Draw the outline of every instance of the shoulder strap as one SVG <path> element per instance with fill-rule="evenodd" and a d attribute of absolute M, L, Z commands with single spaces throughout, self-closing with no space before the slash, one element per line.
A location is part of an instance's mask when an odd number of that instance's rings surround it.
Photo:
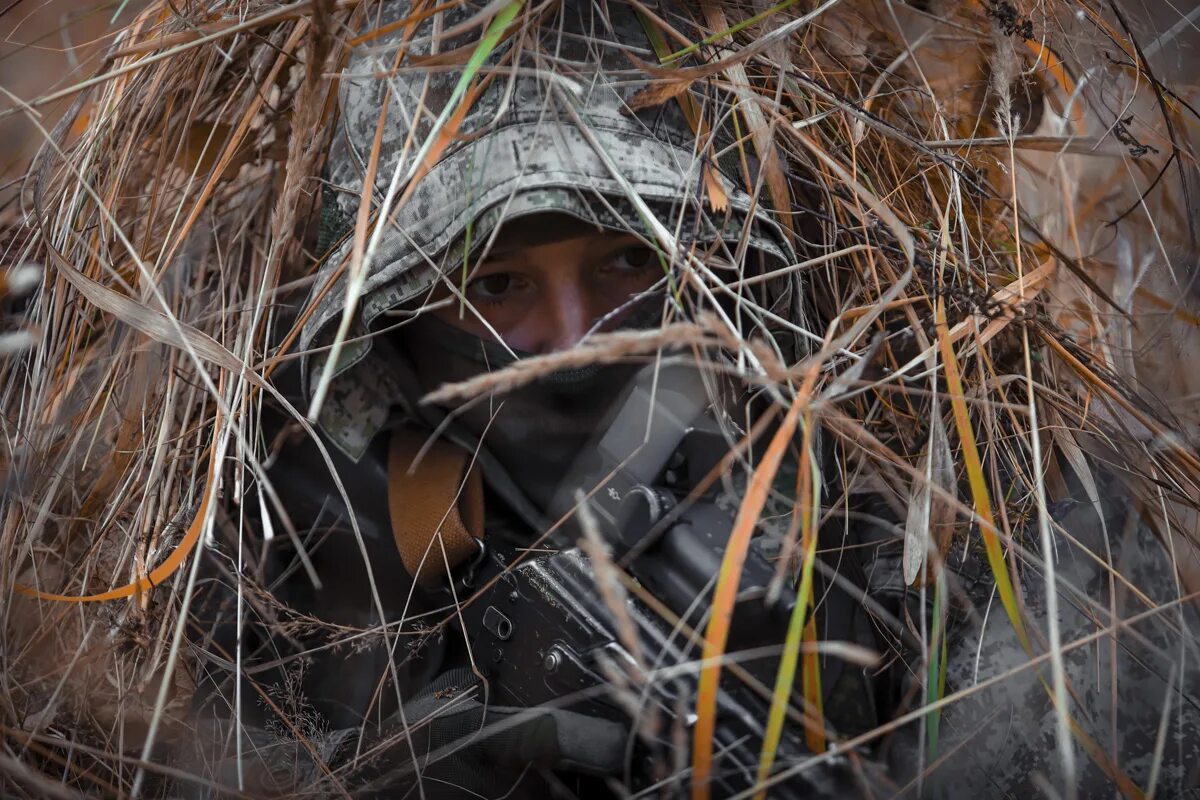
<path fill-rule="evenodd" d="M 444 440 L 435 440 L 422 452 L 428 441 L 428 435 L 399 426 L 392 434 L 388 463 L 388 504 L 394 537 L 405 568 L 419 584 L 427 588 L 439 585 L 455 567 L 476 553 L 483 538 L 483 489 L 479 469 L 470 470 L 470 453 Z"/>

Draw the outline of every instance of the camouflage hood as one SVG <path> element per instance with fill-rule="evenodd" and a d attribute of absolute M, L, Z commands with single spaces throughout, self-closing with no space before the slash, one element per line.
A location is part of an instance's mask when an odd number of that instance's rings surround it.
<path fill-rule="evenodd" d="M 424 16 L 400 0 L 372 9 L 341 78 L 340 119 L 328 162 L 323 219 L 331 254 L 319 273 L 301 343 L 305 350 L 331 343 L 352 291 L 357 308 L 319 415 L 319 424 L 340 449 L 357 459 L 402 395 L 385 363 L 388 342 L 368 335 L 394 322 L 384 312 L 419 301 L 433 285 L 492 235 L 501 221 L 553 209 L 610 229 L 647 233 L 647 208 L 677 237 L 680 248 L 699 242 L 721 245 L 733 265 L 749 250 L 786 262 L 793 257 L 781 230 L 747 189 L 757 184 L 749 147 L 737 148 L 731 99 L 710 88 L 684 96 L 693 117 L 702 108 L 708 132 L 701 150 L 682 104 L 674 100 L 632 112 L 638 93 L 658 83 L 637 65 L 658 62 L 643 20 L 630 7 L 610 2 L 604 15 L 593 4 L 575 1 L 523 7 L 478 71 L 463 77 L 487 32 L 505 28 L 494 3 L 480 9 L 463 5 Z M 367 252 L 357 291 L 349 279 L 353 228 L 376 140 L 378 153 Z M 330 352 L 323 349 L 303 363 L 307 392 L 314 392 Z"/>

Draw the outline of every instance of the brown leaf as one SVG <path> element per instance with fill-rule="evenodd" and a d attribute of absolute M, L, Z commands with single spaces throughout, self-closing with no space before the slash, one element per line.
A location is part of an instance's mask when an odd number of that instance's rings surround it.
<path fill-rule="evenodd" d="M 721 175 L 711 162 L 705 165 L 704 174 L 707 198 L 711 210 L 717 213 L 725 212 L 728 206 L 728 197 Z"/>
<path fill-rule="evenodd" d="M 622 109 L 624 114 L 629 115 L 645 109 L 657 106 L 679 97 L 689 88 L 693 81 L 689 79 L 684 80 L 665 80 L 654 82 L 637 92 L 630 100 L 626 109 Z"/>

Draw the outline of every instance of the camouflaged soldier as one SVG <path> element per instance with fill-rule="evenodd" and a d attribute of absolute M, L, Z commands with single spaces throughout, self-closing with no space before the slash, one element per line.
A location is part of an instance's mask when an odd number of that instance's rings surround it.
<path fill-rule="evenodd" d="M 569 466 L 590 441 L 636 370 L 628 363 L 560 371 L 470 404 L 422 405 L 420 398 L 439 387 L 570 346 L 600 331 L 648 328 L 695 312 L 675 289 L 686 253 L 698 253 L 715 270 L 765 271 L 796 261 L 779 216 L 743 189 L 757 183 L 731 156 L 732 131 L 717 130 L 713 152 L 697 152 L 693 130 L 674 101 L 632 114 L 628 103 L 651 78 L 636 65 L 655 59 L 638 14 L 623 4 L 567 2 L 522 11 L 542 16 L 539 36 L 502 42 L 478 76 L 470 107 L 442 152 L 429 159 L 428 147 L 449 124 L 463 63 L 489 20 L 471 7 L 445 9 L 406 29 L 407 2 L 384 2 L 343 74 L 339 127 L 328 162 L 322 250 L 330 250 L 306 313 L 298 406 L 323 393 L 319 420 L 349 505 L 312 444 L 292 442 L 279 455 L 272 473 L 322 587 L 316 589 L 294 553 L 276 545 L 266 567 L 271 587 L 288 608 L 321 621 L 288 642 L 250 625 L 242 636 L 248 679 L 302 705 L 283 711 L 306 722 L 304 747 L 262 703 L 242 712 L 260 731 L 249 733 L 242 778 L 260 790 L 397 794 L 420 778 L 425 796 L 601 796 L 625 778 L 632 733 L 620 724 L 551 707 L 534 714 L 484 707 L 461 631 L 419 635 L 422 625 L 443 618 L 451 598 L 439 583 L 471 560 L 456 548 L 477 532 L 522 546 L 536 540 Z M 964 544 L 947 579 L 956 603 L 948 643 L 946 693 L 964 693 L 943 711 L 937 751 L 919 720 L 871 740 L 867 752 L 890 765 L 894 789 L 918 783 L 919 763 L 934 764 L 920 782 L 933 797 L 1020 797 L 1047 783 L 1062 786 L 1054 743 L 1055 716 L 1039 678 L 992 604 L 992 587 L 978 552 Z M 1190 786 L 1186 765 L 1197 763 L 1194 655 L 1179 652 L 1190 619 L 1180 613 L 1150 616 L 1104 644 L 1102 671 L 1075 649 L 1069 676 L 1077 692 L 1076 718 L 1112 763 L 1102 770 L 1079 751 L 1081 795 L 1146 784 L 1158 762 L 1157 782 L 1170 797 Z M 826 687 L 826 715 L 839 733 L 864 732 L 922 703 L 920 622 L 931 610 L 902 579 L 897 514 L 875 500 L 879 513 L 856 516 L 851 541 L 829 582 L 858 597 L 873 623 L 865 633 L 853 620 L 829 623 L 821 638 L 857 640 L 884 655 L 880 670 L 850 670 Z M 1170 563 L 1119 502 L 1096 515 L 1085 501 L 1059 521 L 1084 546 L 1059 571 L 1069 605 L 1064 635 L 1083 632 L 1088 617 L 1173 594 Z M 443 463 L 458 478 L 465 455 L 477 482 L 433 517 L 421 503 L 389 504 L 389 459 L 396 462 L 397 431 L 415 431 L 421 446 L 400 456 L 415 464 L 428 443 L 440 441 L 460 456 Z M 753 284 L 754 300 L 765 312 L 749 322 L 791 360 L 801 349 L 786 321 L 804 327 L 797 286 L 788 278 Z M 363 261 L 354 261 L 352 230 L 372 167 L 372 232 Z M 438 528 L 448 510 L 461 535 L 407 549 L 398 531 L 411 525 Z M 1141 581 L 1136 592 L 1113 587 L 1090 556 L 1111 551 Z M 1024 588 L 1032 626 L 1045 628 L 1040 576 L 1029 570 Z M 233 781 L 226 710 L 212 720 L 228 749 L 213 757 L 222 782 Z M 336 648 L 322 624 L 369 630 Z M 330 350 L 351 290 L 354 313 L 339 349 Z M 716 179 L 729 199 L 723 211 L 714 211 L 706 187 Z M 712 119 L 726 119 L 730 98 L 711 93 Z M 214 698 L 229 695 L 228 685 L 214 678 Z M 361 263 L 361 282 L 347 272 Z"/>
<path fill-rule="evenodd" d="M 318 276 L 300 346 L 313 354 L 300 364 L 300 405 L 321 394 L 319 421 L 350 503 L 346 507 L 314 448 L 300 442 L 281 453 L 273 473 L 295 527 L 321 537 L 308 553 L 320 590 L 281 552 L 276 596 L 324 621 L 367 628 L 385 621 L 400 628 L 396 654 L 379 645 L 333 654 L 298 640 L 260 670 L 256 681 L 302 694 L 314 721 L 318 753 L 263 733 L 253 740 L 283 787 L 315 780 L 388 793 L 421 777 L 425 794 L 529 796 L 550 786 L 587 797 L 623 770 L 632 741 L 628 726 L 555 708 L 496 726 L 511 710 L 482 707 L 460 631 L 419 637 L 413 632 L 447 606 L 446 571 L 461 571 L 456 543 L 487 540 L 526 546 L 548 527 L 551 503 L 575 457 L 585 449 L 640 365 L 620 363 L 553 371 L 528 385 L 466 404 L 428 405 L 419 400 L 435 388 L 571 346 L 599 332 L 658 328 L 665 318 L 687 318 L 691 310 L 677 288 L 681 258 L 698 258 L 731 278 L 743 270 L 770 271 L 795 259 L 776 216 L 741 187 L 756 179 L 730 148 L 734 131 L 719 131 L 710 152 L 697 152 L 693 130 L 676 102 L 633 113 L 628 103 L 651 79 L 635 65 L 655 58 L 643 24 L 630 6 L 568 2 L 521 12 L 541 17 L 536 40 L 517 35 L 499 46 L 479 74 L 468 110 L 442 153 L 429 159 L 427 146 L 447 129 L 464 58 L 427 68 L 441 53 L 470 52 L 489 19 L 465 5 L 434 14 L 411 30 L 396 24 L 411 14 L 408 2 L 385 2 L 370 17 L 371 36 L 353 53 L 341 78 L 340 121 L 328 160 L 321 250 L 331 252 Z M 389 508 L 389 464 L 444 463 L 457 478 L 468 455 L 472 482 L 446 501 L 426 486 Z M 791 277 L 741 289 L 766 312 L 750 324 L 768 334 L 778 321 L 802 319 Z M 352 227 L 372 168 L 374 216 L 383 217 L 361 263 L 354 261 Z M 312 760 L 339 762 L 348 751 L 375 755 L 344 777 L 323 776 Z M 432 718 L 410 741 L 395 741 L 381 758 L 370 749 L 412 721 Z M 331 350 L 351 290 L 355 292 L 348 334 Z M 795 359 L 794 333 L 770 336 L 786 360 Z M 729 97 L 714 97 L 710 116 L 728 119 Z M 715 183 L 724 197 L 717 211 L 705 196 Z M 402 432 L 412 432 L 411 447 L 396 455 Z M 230 762 L 215 755 L 225 781 L 233 774 Z M 479 736 L 484 719 L 502 733 Z M 368 717 L 384 725 L 354 731 Z M 268 712 L 258 726 L 279 729 Z M 346 273 L 362 263 L 361 283 Z"/>

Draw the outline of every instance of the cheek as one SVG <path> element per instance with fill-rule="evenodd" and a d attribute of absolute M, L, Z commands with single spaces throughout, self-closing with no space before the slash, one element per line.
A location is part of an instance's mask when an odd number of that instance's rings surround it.
<path fill-rule="evenodd" d="M 488 302 L 475 302 L 473 310 L 457 300 L 432 312 L 438 320 L 483 339 L 494 339 L 492 329 L 511 347 L 521 347 L 515 340 L 521 338 L 521 332 L 531 318 L 530 309 L 536 302 L 529 292 L 522 292 L 504 299 L 502 303 Z"/>
<path fill-rule="evenodd" d="M 634 296 L 651 288 L 662 275 L 658 270 L 654 269 L 631 275 L 616 273 L 601 273 L 594 276 L 588 286 L 589 304 L 599 317 L 626 303 Z"/>

